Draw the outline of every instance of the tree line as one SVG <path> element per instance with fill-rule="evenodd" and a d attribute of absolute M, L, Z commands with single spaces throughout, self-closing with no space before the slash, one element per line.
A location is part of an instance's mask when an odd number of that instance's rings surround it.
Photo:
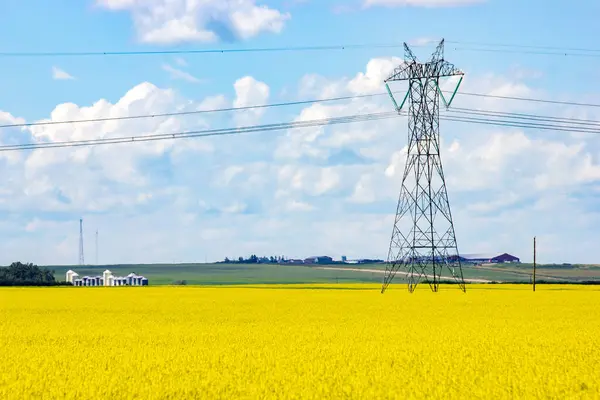
<path fill-rule="evenodd" d="M 233 264 L 238 263 L 248 264 L 259 263 L 278 263 L 286 261 L 285 257 L 281 256 L 268 256 L 270 257 L 265 256 L 259 257 L 255 254 L 251 254 L 247 259 L 241 256 L 236 259 L 230 259 L 227 257 L 219 263 Z"/>
<path fill-rule="evenodd" d="M 235 264 L 251 264 L 256 263 L 271 264 L 284 263 L 290 261 L 283 256 L 265 256 L 259 257 L 253 254 L 246 258 L 240 256 L 236 259 L 231 259 L 227 257 L 222 261 L 216 263 Z M 362 259 L 355 262 L 358 264 L 370 264 L 381 263 L 385 260 L 378 259 Z M 334 261 L 333 260 L 332 264 L 343 264 L 346 262 Z"/>
<path fill-rule="evenodd" d="M 0 286 L 48 286 L 67 285 L 70 283 L 64 282 L 56 281 L 54 274 L 55 270 L 50 270 L 46 268 L 41 268 L 31 263 L 13 262 L 9 267 L 0 267 Z"/>

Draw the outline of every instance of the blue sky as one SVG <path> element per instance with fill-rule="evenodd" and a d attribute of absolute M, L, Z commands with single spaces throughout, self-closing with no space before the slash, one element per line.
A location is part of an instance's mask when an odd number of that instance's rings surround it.
<path fill-rule="evenodd" d="M 0 237 L 0 263 L 21 260 L 52 264 L 77 262 L 78 217 L 85 217 L 87 261 L 94 262 L 93 232 L 98 228 L 101 239 L 100 263 L 215 260 L 253 253 L 297 257 L 325 253 L 336 256 L 385 258 L 400 180 L 406 134 L 406 119 L 323 128 L 158 143 L 0 154 Z M 593 48 L 600 29 L 594 21 L 600 6 L 592 2 L 462 0 L 280 1 L 210 1 L 194 8 L 195 1 L 135 0 L 44 1 L 8 0 L 0 6 L 0 52 L 140 51 L 400 43 L 447 38 L 446 57 L 468 73 L 462 91 L 600 103 L 597 92 L 600 57 L 556 56 L 464 50 L 478 46 L 450 42 L 475 42 L 585 48 Z M 403 53 L 401 48 L 365 48 L 339 51 L 83 57 L 2 57 L 0 65 L 0 122 L 91 118 L 234 106 L 381 92 L 383 79 Z M 594 136 L 442 123 L 444 162 L 460 248 L 464 253 L 509 252 L 529 261 L 532 235 L 540 237 L 540 261 L 600 262 L 597 197 L 600 193 L 600 141 Z M 319 118 L 375 110 L 390 111 L 389 98 L 379 97 L 363 101 L 279 108 L 256 113 L 231 113 L 162 119 L 0 130 L 0 143 L 28 142 L 36 138 L 62 140 L 129 135 Z M 597 109 L 501 101 L 478 103 L 477 99 L 457 96 L 456 106 L 599 119 Z M 432 45 L 413 49 L 423 59 L 434 50 Z"/>

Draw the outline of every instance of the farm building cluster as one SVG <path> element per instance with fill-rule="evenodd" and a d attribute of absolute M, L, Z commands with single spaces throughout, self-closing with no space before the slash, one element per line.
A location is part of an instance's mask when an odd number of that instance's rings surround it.
<path fill-rule="evenodd" d="M 437 261 L 442 262 L 447 261 L 452 262 L 460 260 L 461 263 L 478 265 L 479 264 L 494 264 L 515 263 L 517 264 L 521 262 L 520 258 L 507 253 L 503 253 L 499 255 L 497 254 L 461 254 L 459 257 L 455 256 L 451 256 L 444 259 L 441 257 L 436 257 Z M 302 259 L 292 259 L 279 262 L 282 264 L 365 264 L 376 264 L 383 263 L 386 261 L 375 259 L 367 259 L 349 260 L 343 255 L 341 261 L 336 261 L 332 258 L 328 256 L 318 256 Z M 403 260 L 408 263 L 411 258 L 407 258 Z M 425 259 L 430 259 L 427 257 L 422 257 Z"/>
<path fill-rule="evenodd" d="M 75 286 L 148 286 L 148 279 L 143 276 L 131 273 L 124 277 L 114 276 L 110 270 L 107 270 L 103 272 L 102 276 L 84 276 L 80 278 L 78 273 L 70 269 L 66 274 L 66 281 L 71 283 Z"/>
<path fill-rule="evenodd" d="M 461 262 L 472 264 L 491 264 L 514 263 L 521 263 L 520 259 L 517 257 L 507 253 L 504 253 L 499 255 L 489 254 L 463 254 L 460 258 Z"/>
<path fill-rule="evenodd" d="M 448 261 L 452 262 L 458 259 L 463 263 L 476 265 L 483 264 L 521 263 L 519 258 L 507 253 L 499 254 L 463 254 L 458 257 L 454 256 L 447 257 L 447 260 L 440 257 L 436 257 L 436 260 L 440 262 Z M 292 259 L 284 261 L 284 263 L 293 264 L 370 264 L 383 263 L 383 260 L 373 259 L 367 259 L 349 260 L 344 256 L 342 256 L 341 261 L 334 261 L 330 256 L 317 256 L 304 259 Z M 407 258 L 403 260 L 408 263 L 411 258 Z M 427 257 L 422 257 L 425 259 L 430 259 Z"/>
<path fill-rule="evenodd" d="M 366 259 L 348 260 L 346 256 L 342 256 L 340 261 L 335 261 L 332 257 L 328 256 L 315 256 L 302 259 L 288 259 L 279 263 L 292 264 L 341 264 L 363 264 L 380 263 L 385 261 L 376 259 Z"/>

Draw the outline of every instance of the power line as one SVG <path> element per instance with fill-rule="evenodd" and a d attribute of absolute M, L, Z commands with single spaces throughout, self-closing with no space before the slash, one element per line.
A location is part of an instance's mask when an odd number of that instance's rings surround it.
<path fill-rule="evenodd" d="M 45 52 L 0 52 L 0 57 L 8 58 L 15 57 L 87 57 L 110 56 L 135 56 L 213 54 L 246 53 L 306 52 L 311 51 L 338 51 L 358 49 L 397 48 L 403 47 L 403 43 L 376 43 L 374 44 L 347 44 L 316 46 L 285 46 L 279 47 L 245 48 L 197 49 L 179 50 L 127 51 L 77 51 L 69 52 L 65 51 Z M 547 46 L 489 43 L 447 40 L 446 42 L 455 44 L 480 47 L 454 47 L 453 50 L 460 51 L 510 53 L 585 57 L 600 57 L 600 49 L 593 49 Z M 424 44 L 416 44 L 415 47 L 424 47 Z M 495 49 L 490 47 L 500 47 Z"/>
<path fill-rule="evenodd" d="M 544 51 L 528 50 L 518 50 L 502 49 L 480 48 L 458 47 L 454 47 L 453 50 L 458 51 L 465 51 L 484 52 L 499 53 L 522 54 L 546 55 L 565 56 L 585 57 L 596 58 L 600 57 L 600 54 L 590 53 L 559 52 Z"/>
<path fill-rule="evenodd" d="M 162 140 L 231 135 L 245 133 L 264 132 L 289 129 L 305 128 L 328 125 L 344 124 L 387 119 L 406 115 L 406 113 L 388 112 L 378 112 L 380 113 L 360 114 L 314 120 L 258 125 L 235 128 L 227 128 L 189 131 L 170 133 L 141 135 L 139 136 L 91 139 L 41 143 L 34 143 L 0 146 L 0 152 L 8 151 L 31 150 L 49 148 L 74 147 L 124 143 L 135 143 Z M 593 127 L 570 125 L 572 120 L 526 114 L 516 115 L 495 111 L 488 112 L 484 111 L 464 109 L 461 113 L 471 114 L 475 116 L 467 116 L 441 115 L 439 119 L 448 121 L 510 127 L 584 133 L 600 134 L 600 121 L 571 119 L 577 123 L 585 123 Z M 531 117 L 539 118 L 532 121 L 526 120 Z"/>
<path fill-rule="evenodd" d="M 215 109 L 150 114 L 116 117 L 110 117 L 75 120 L 49 121 L 43 121 L 24 123 L 6 124 L 0 125 L 0 129 L 5 128 L 10 128 L 40 126 L 67 124 L 87 123 L 154 118 L 224 112 L 249 110 L 250 109 L 259 109 L 311 104 L 383 96 L 389 96 L 387 92 L 380 93 L 335 97 L 320 99 L 315 99 L 299 101 L 285 102 L 237 107 L 231 107 Z M 461 92 L 456 95 L 458 95 L 500 99 L 529 102 L 586 107 L 592 107 L 599 108 L 600 104 L 570 102 L 566 101 L 559 101 L 533 98 L 493 95 L 478 93 Z M 453 93 L 448 91 L 442 91 L 446 93 Z M 403 93 L 398 91 L 393 94 Z"/>
<path fill-rule="evenodd" d="M 557 131 L 579 133 L 591 133 L 596 134 L 600 133 L 600 129 L 587 128 L 583 127 L 573 127 L 549 124 L 545 124 L 530 122 L 523 122 L 497 119 L 485 118 L 454 116 L 440 116 L 440 119 L 449 121 L 480 124 L 487 125 L 532 129 L 548 130 Z"/>
<path fill-rule="evenodd" d="M 0 152 L 5 151 L 32 150 L 36 149 L 70 147 L 75 147 L 95 145 L 142 142 L 173 139 L 229 135 L 245 133 L 261 132 L 312 127 L 318 126 L 342 124 L 365 121 L 371 121 L 392 118 L 400 116 L 394 111 L 392 112 L 384 112 L 365 114 L 359 114 L 340 117 L 335 117 L 315 120 L 299 121 L 287 123 L 279 123 L 263 125 L 245 126 L 246 127 L 187 131 L 171 133 L 141 135 L 129 137 L 119 137 L 77 140 L 56 142 L 36 143 L 31 143 L 11 145 L 0 145 Z"/>
<path fill-rule="evenodd" d="M 475 42 L 467 41 L 460 41 L 446 40 L 446 43 L 460 44 L 469 45 L 479 46 L 494 47 L 503 47 L 505 48 L 510 47 L 528 49 L 554 50 L 558 50 L 563 52 L 566 51 L 591 52 L 600 53 L 600 49 L 581 48 L 549 46 L 531 45 L 516 44 L 496 43 Z"/>
<path fill-rule="evenodd" d="M 194 54 L 223 54 L 227 53 L 278 52 L 305 51 L 321 51 L 344 50 L 370 48 L 392 48 L 403 47 L 403 43 L 393 43 L 389 44 L 349 44 L 318 46 L 291 46 L 264 48 L 237 48 L 176 50 L 136 51 L 105 51 L 87 52 L 83 51 L 79 52 L 0 52 L 0 57 L 61 57 L 84 56 L 122 56 L 145 55 L 171 55 Z"/>
<path fill-rule="evenodd" d="M 499 116 L 511 119 L 529 120 L 546 122 L 565 123 L 577 125 L 592 126 L 600 127 L 600 121 L 574 118 L 566 118 L 523 113 L 505 112 L 490 110 L 480 110 L 464 108 L 458 108 L 454 107 L 450 109 L 446 112 L 455 113 L 470 114 L 475 115 L 497 117 Z"/>
<path fill-rule="evenodd" d="M 146 114 L 130 116 L 96 118 L 79 120 L 45 121 L 27 123 L 5 124 L 0 126 L 0 128 L 6 128 L 25 127 L 51 125 L 68 124 L 101 122 L 140 119 L 191 115 L 209 113 L 213 113 L 235 111 L 240 111 L 254 109 L 270 108 L 328 102 L 347 100 L 387 95 L 386 93 L 370 94 L 333 97 L 332 98 L 318 99 L 299 101 L 275 103 L 236 107 L 230 107 L 215 109 L 175 112 L 151 114 Z"/>
<path fill-rule="evenodd" d="M 456 94 L 459 96 L 461 95 L 478 97 L 511 100 L 529 102 L 533 102 L 550 104 L 563 105 L 575 106 L 584 107 L 592 107 L 596 108 L 600 107 L 600 104 L 590 103 L 584 103 L 565 101 L 560 101 L 543 99 L 512 96 L 491 95 L 479 93 L 460 92 Z M 442 91 L 445 93 L 453 93 L 450 91 Z"/>

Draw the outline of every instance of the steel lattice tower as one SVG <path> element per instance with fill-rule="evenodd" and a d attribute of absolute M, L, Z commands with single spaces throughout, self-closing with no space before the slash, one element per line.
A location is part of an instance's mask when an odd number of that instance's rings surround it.
<path fill-rule="evenodd" d="M 446 107 L 450 105 L 462 80 L 464 74 L 452 64 L 444 60 L 444 39 L 437 47 L 430 60 L 424 63 L 419 62 L 405 42 L 405 62 L 395 69 L 392 75 L 384 82 L 399 114 L 407 98 L 409 102 L 408 121 L 408 151 L 396 213 L 382 289 L 383 293 L 399 270 L 403 269 L 402 274 L 406 275 L 409 292 L 413 292 L 420 281 L 425 280 L 434 292 L 438 291 L 442 270 L 447 268 L 462 290 L 466 292 L 440 155 L 439 118 L 440 95 Z M 460 76 L 458 84 L 449 102 L 446 102 L 439 86 L 440 78 Z M 387 83 L 393 81 L 408 81 L 408 92 L 399 108 Z"/>
<path fill-rule="evenodd" d="M 82 228 L 83 224 L 82 219 L 80 219 L 80 223 L 79 242 L 79 265 L 84 265 L 84 259 L 83 240 L 83 230 Z"/>

